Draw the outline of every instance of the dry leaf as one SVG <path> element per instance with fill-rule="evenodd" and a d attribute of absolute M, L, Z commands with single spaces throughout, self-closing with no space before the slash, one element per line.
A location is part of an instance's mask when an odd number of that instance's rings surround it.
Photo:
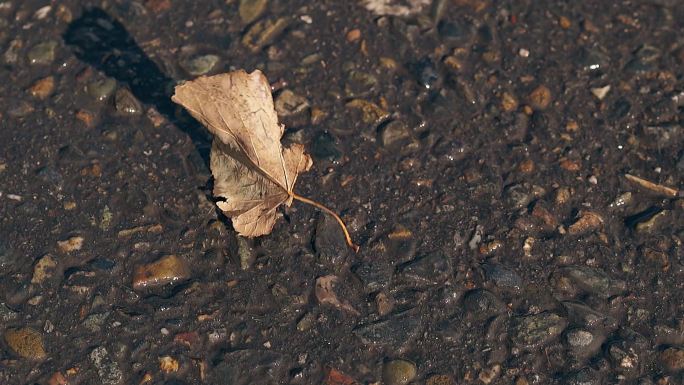
<path fill-rule="evenodd" d="M 293 190 L 298 175 L 311 167 L 312 161 L 302 145 L 294 144 L 284 148 L 280 142 L 285 127 L 278 122 L 269 84 L 265 76 L 257 70 L 249 74 L 242 70 L 207 77 L 203 76 L 177 86 L 172 100 L 186 108 L 193 116 L 205 125 L 214 136 L 211 154 L 211 169 L 215 180 L 213 195 L 226 199 L 216 204 L 232 219 L 234 229 L 242 236 L 254 237 L 271 233 L 276 220 L 276 209 L 283 204 L 290 205 L 296 199 L 313 205 L 334 216 L 342 226 L 349 244 L 353 246 L 344 225 L 337 215 L 320 204 L 295 194 Z"/>

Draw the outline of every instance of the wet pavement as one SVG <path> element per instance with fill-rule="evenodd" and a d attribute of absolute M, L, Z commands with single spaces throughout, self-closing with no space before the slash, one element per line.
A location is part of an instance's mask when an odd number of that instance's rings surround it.
<path fill-rule="evenodd" d="M 443 384 L 672 385 L 684 383 L 684 127 L 684 5 L 675 0 L 597 2 L 445 0 L 278 1 L 274 0 L 180 1 L 28 1 L 0 0 L 0 367 L 0 384 Z M 324 203 L 342 216 L 361 251 L 350 251 L 335 221 L 312 207 L 297 203 L 283 210 L 272 234 L 254 239 L 239 238 L 213 200 L 208 158 L 211 138 L 203 127 L 169 99 L 176 82 L 235 69 L 261 69 L 270 80 L 279 117 L 286 126 L 284 142 L 304 144 L 315 160 L 312 170 L 299 176 L 296 193 Z"/>

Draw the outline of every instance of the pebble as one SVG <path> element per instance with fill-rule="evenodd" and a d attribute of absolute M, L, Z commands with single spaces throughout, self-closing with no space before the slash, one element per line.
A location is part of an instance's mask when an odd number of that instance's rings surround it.
<path fill-rule="evenodd" d="M 316 279 L 315 288 L 314 292 L 317 299 L 320 304 L 330 305 L 336 308 L 347 312 L 354 315 L 359 315 L 361 314 L 347 302 L 339 300 L 335 289 L 337 285 L 338 277 L 334 275 L 327 275 Z"/>
<path fill-rule="evenodd" d="M 284 124 L 288 127 L 298 127 L 308 123 L 310 114 L 310 105 L 308 101 L 305 97 L 295 94 L 292 90 L 286 89 L 279 93 L 274 102 L 274 106 L 280 120 Z"/>
<path fill-rule="evenodd" d="M 611 278 L 606 272 L 598 268 L 587 266 L 572 266 L 559 269 L 559 277 L 567 278 L 569 287 L 564 290 L 581 291 L 595 295 L 601 298 L 608 298 L 623 293 L 626 289 L 626 285 L 625 281 Z"/>
<path fill-rule="evenodd" d="M 180 367 L 179 361 L 172 357 L 167 355 L 168 356 L 163 356 L 159 358 L 159 364 L 160 370 L 164 373 L 173 373 L 178 371 Z"/>
<path fill-rule="evenodd" d="M 174 286 L 190 278 L 191 272 L 189 265 L 185 259 L 176 255 L 167 255 L 154 262 L 138 266 L 135 270 L 133 281 L 133 288 L 138 291 L 160 287 L 167 285 Z"/>
<path fill-rule="evenodd" d="M 111 78 L 105 78 L 101 79 L 95 80 L 86 85 L 85 89 L 87 94 L 94 99 L 101 102 L 106 100 L 115 92 L 116 86 L 116 81 Z"/>
<path fill-rule="evenodd" d="M 417 371 L 416 365 L 410 361 L 399 359 L 392 360 L 384 364 L 382 374 L 383 384 L 388 385 L 405 385 L 411 382 L 416 377 Z"/>
<path fill-rule="evenodd" d="M 577 60 L 577 64 L 585 71 L 591 72 L 604 71 L 609 67 L 610 63 L 610 56 L 601 50 L 597 48 L 583 48 L 582 52 L 576 56 Z"/>
<path fill-rule="evenodd" d="M 29 88 L 29 91 L 32 96 L 42 100 L 46 98 L 51 95 L 55 87 L 55 79 L 53 76 L 49 76 L 38 80 Z"/>
<path fill-rule="evenodd" d="M 37 360 L 41 360 L 47 357 L 45 350 L 42 336 L 40 332 L 28 327 L 24 327 L 17 329 L 10 329 L 5 332 L 4 337 L 5 341 L 12 351 L 21 357 L 26 359 Z"/>
<path fill-rule="evenodd" d="M 126 115 L 140 115 L 142 112 L 142 106 L 138 99 L 133 95 L 131 91 L 126 88 L 119 88 L 115 94 L 115 106 L 116 110 L 119 114 Z"/>
<path fill-rule="evenodd" d="M 463 305 L 466 311 L 477 319 L 486 319 L 498 314 L 503 313 L 506 309 L 505 304 L 495 295 L 491 292 L 485 289 L 476 289 L 467 293 L 464 298 Z"/>
<path fill-rule="evenodd" d="M 4 323 L 8 323 L 15 320 L 19 318 L 19 313 L 12 310 L 3 303 L 0 303 L 0 320 Z"/>
<path fill-rule="evenodd" d="M 677 347 L 670 347 L 660 352 L 659 356 L 659 360 L 664 369 L 669 372 L 672 373 L 680 372 L 684 370 L 684 349 Z"/>
<path fill-rule="evenodd" d="M 90 360 L 96 368 L 100 380 L 103 385 L 121 385 L 124 381 L 123 374 L 117 363 L 112 358 L 106 348 L 99 346 L 92 350 L 89 356 Z"/>
<path fill-rule="evenodd" d="M 349 248 L 345 241 L 344 234 L 340 230 L 339 225 L 332 216 L 325 214 L 321 214 L 317 216 L 315 236 L 313 245 L 316 255 L 320 261 L 330 266 L 342 266 L 347 255 Z"/>
<path fill-rule="evenodd" d="M 603 226 L 604 221 L 601 215 L 595 212 L 583 210 L 579 212 L 579 216 L 575 222 L 568 227 L 568 233 L 574 235 L 583 234 L 593 230 L 595 230 Z"/>
<path fill-rule="evenodd" d="M 600 101 L 604 99 L 610 90 L 611 88 L 610 84 L 602 87 L 591 88 L 591 93 Z"/>
<path fill-rule="evenodd" d="M 555 338 L 562 333 L 568 323 L 566 319 L 554 313 L 548 311 L 533 315 L 520 317 L 515 319 L 510 330 L 511 339 L 514 344 L 521 348 L 534 348 L 544 344 Z"/>
<path fill-rule="evenodd" d="M 398 276 L 400 280 L 415 286 L 434 285 L 447 279 L 452 272 L 451 264 L 449 258 L 440 252 L 435 252 L 425 256 L 421 256 L 404 264 L 398 268 Z"/>
<path fill-rule="evenodd" d="M 551 92 L 549 88 L 543 85 L 540 85 L 531 92 L 528 96 L 528 102 L 530 103 L 531 107 L 537 110 L 544 110 L 548 108 L 552 100 Z"/>
<path fill-rule="evenodd" d="M 74 236 L 65 240 L 56 242 L 60 251 L 64 253 L 69 253 L 73 251 L 77 251 L 81 249 L 83 245 L 84 238 L 80 236 Z"/>
<path fill-rule="evenodd" d="M 238 11 L 241 20 L 243 24 L 249 24 L 255 21 L 262 16 L 268 7 L 268 0 L 240 0 Z"/>
<path fill-rule="evenodd" d="M 42 257 L 35 263 L 33 271 L 33 275 L 31 281 L 32 284 L 40 284 L 54 275 L 57 266 L 57 262 L 54 257 L 49 254 L 47 254 Z"/>
<path fill-rule="evenodd" d="M 390 114 L 376 104 L 365 100 L 359 99 L 354 99 L 346 104 L 346 107 L 350 109 L 360 111 L 361 113 L 361 120 L 366 124 L 376 126 L 384 121 L 389 118 Z"/>
<path fill-rule="evenodd" d="M 496 379 L 500 375 L 501 371 L 501 365 L 495 363 L 492 367 L 484 369 L 479 373 L 478 378 L 481 382 L 485 384 L 489 384 Z"/>
<path fill-rule="evenodd" d="M 488 263 L 483 265 L 487 279 L 492 280 L 498 287 L 510 289 L 520 289 L 523 283 L 521 277 L 514 271 L 500 264 L 492 264 Z"/>
<path fill-rule="evenodd" d="M 206 54 L 189 58 L 180 62 L 181 67 L 189 74 L 193 76 L 198 76 L 207 74 L 215 68 L 216 64 L 220 61 L 220 57 L 216 55 L 212 54 Z"/>
<path fill-rule="evenodd" d="M 436 374 L 431 376 L 427 379 L 425 384 L 428 385 L 456 385 L 456 383 L 452 376 L 440 374 Z"/>
<path fill-rule="evenodd" d="M 594 335 L 589 331 L 581 329 L 573 329 L 565 333 L 565 339 L 567 343 L 571 348 L 575 349 L 579 349 L 587 347 L 594 341 Z"/>
<path fill-rule="evenodd" d="M 255 23 L 243 36 L 241 40 L 242 44 L 246 47 L 253 53 L 259 52 L 263 47 L 272 43 L 281 35 L 290 23 L 288 19 L 283 17 L 275 20 L 262 20 Z"/>
<path fill-rule="evenodd" d="M 357 326 L 353 331 L 353 334 L 360 338 L 364 344 L 368 344 L 387 345 L 397 349 L 404 345 L 414 338 L 417 334 L 421 325 L 421 318 L 411 310 L 407 310 L 393 315 L 388 319 Z"/>
<path fill-rule="evenodd" d="M 30 64 L 41 65 L 46 65 L 52 63 L 55 59 L 55 54 L 58 43 L 53 40 L 50 40 L 37 44 L 30 49 L 27 55 Z"/>
<path fill-rule="evenodd" d="M 13 64 L 17 62 L 19 57 L 19 52 L 23 46 L 23 42 L 19 39 L 13 39 L 8 45 L 7 49 L 3 55 L 4 59 L 7 64 Z"/>
<path fill-rule="evenodd" d="M 402 142 L 410 137 L 410 135 L 407 125 L 401 121 L 394 120 L 381 127 L 380 128 L 378 134 L 378 140 L 383 147 L 392 147 L 397 144 Z"/>
<path fill-rule="evenodd" d="M 311 148 L 311 153 L 316 159 L 333 161 L 341 159 L 342 153 L 338 148 L 335 142 L 335 138 L 330 134 L 326 132 L 322 132 L 314 138 Z"/>

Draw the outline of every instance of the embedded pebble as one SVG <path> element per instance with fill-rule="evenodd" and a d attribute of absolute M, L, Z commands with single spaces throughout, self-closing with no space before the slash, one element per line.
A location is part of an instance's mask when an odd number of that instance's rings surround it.
<path fill-rule="evenodd" d="M 44 346 L 42 334 L 38 331 L 28 327 L 7 330 L 4 335 L 4 340 L 13 352 L 23 358 L 34 360 L 41 360 L 47 357 L 47 356 Z"/>
<path fill-rule="evenodd" d="M 394 120 L 379 128 L 378 139 L 380 143 L 383 147 L 391 147 L 409 138 L 410 134 L 407 125 L 401 121 Z"/>
<path fill-rule="evenodd" d="M 219 56 L 211 54 L 207 54 L 190 58 L 180 62 L 181 67 L 189 74 L 193 76 L 197 76 L 204 75 L 208 73 L 213 70 L 216 65 L 220 60 Z"/>
<path fill-rule="evenodd" d="M 274 42 L 284 31 L 290 23 L 288 19 L 283 17 L 275 20 L 269 19 L 259 21 L 252 25 L 249 29 L 243 36 L 241 40 L 242 44 L 249 49 L 253 53 L 257 53 L 265 46 Z"/>
<path fill-rule="evenodd" d="M 531 92 L 528 97 L 528 101 L 532 107 L 537 110 L 544 110 L 549 107 L 552 99 L 551 92 L 547 86 L 540 85 Z"/>
<path fill-rule="evenodd" d="M 54 275 L 57 266 L 57 262 L 54 257 L 49 254 L 46 254 L 35 263 L 31 283 L 36 284 L 40 284 Z"/>
<path fill-rule="evenodd" d="M 416 377 L 417 371 L 415 364 L 407 360 L 397 359 L 388 362 L 384 364 L 382 374 L 383 383 L 387 385 L 405 385 L 411 382 Z"/>
<path fill-rule="evenodd" d="M 410 284 L 419 286 L 422 285 L 434 285 L 447 279 L 452 271 L 449 259 L 443 254 L 439 252 L 435 252 L 425 256 L 421 256 L 404 264 L 398 268 L 398 275 L 399 279 Z"/>
<path fill-rule="evenodd" d="M 55 80 L 53 76 L 49 76 L 38 80 L 28 89 L 31 95 L 39 99 L 45 99 L 52 94 L 55 87 Z"/>
<path fill-rule="evenodd" d="M 538 314 L 516 318 L 510 330 L 512 342 L 518 347 L 527 348 L 533 348 L 546 343 L 555 338 L 563 332 L 567 324 L 566 319 L 552 312 L 543 312 Z"/>
<path fill-rule="evenodd" d="M 513 270 L 499 264 L 488 264 L 483 265 L 487 279 L 492 280 L 498 287 L 510 289 L 520 289 L 523 283 L 521 277 Z"/>
<path fill-rule="evenodd" d="M 476 289 L 467 293 L 464 298 L 463 303 L 464 308 L 477 319 L 485 319 L 504 312 L 506 308 L 503 302 L 490 291 L 483 289 Z"/>
<path fill-rule="evenodd" d="M 62 252 L 67 253 L 80 250 L 83 246 L 84 238 L 80 236 L 74 236 L 65 240 L 57 242 L 58 247 Z"/>
<path fill-rule="evenodd" d="M 420 317 L 410 310 L 395 314 L 388 319 L 357 326 L 352 332 L 365 344 L 369 344 L 388 345 L 398 349 L 415 337 L 421 324 Z"/>
<path fill-rule="evenodd" d="M 570 347 L 575 348 L 583 348 L 588 346 L 594 341 L 594 337 L 592 333 L 586 330 L 580 329 L 575 329 L 568 331 L 565 335 L 566 341 Z"/>
<path fill-rule="evenodd" d="M 118 113 L 125 115 L 140 115 L 142 112 L 142 105 L 134 95 L 126 88 L 119 88 L 115 94 L 115 107 Z"/>
<path fill-rule="evenodd" d="M 58 43 L 53 40 L 50 40 L 37 44 L 30 49 L 27 55 L 30 64 L 42 65 L 46 65 L 52 63 L 55 58 L 55 53 Z"/>
<path fill-rule="evenodd" d="M 268 7 L 268 0 L 240 0 L 238 11 L 241 21 L 245 24 L 249 24 L 261 17 L 264 13 Z"/>
<path fill-rule="evenodd" d="M 626 285 L 625 281 L 611 278 L 606 272 L 598 268 L 587 266 L 571 266 L 560 269 L 558 275 L 555 277 L 558 288 L 564 291 L 580 291 L 592 294 L 602 298 L 607 298 L 621 293 L 625 291 Z M 564 282 L 563 278 L 567 279 Z"/>
<path fill-rule="evenodd" d="M 390 114 L 376 104 L 365 100 L 359 99 L 353 99 L 346 104 L 346 107 L 351 109 L 356 110 L 361 112 L 361 117 L 362 121 L 366 124 L 373 125 L 377 125 L 389 118 Z"/>
<path fill-rule="evenodd" d="M 451 376 L 447 375 L 440 374 L 436 374 L 431 376 L 427 379 L 425 384 L 428 385 L 456 385 L 455 381 Z"/>
<path fill-rule="evenodd" d="M 96 369 L 99 377 L 103 385 L 121 385 L 124 381 L 123 373 L 116 362 L 112 358 L 106 348 L 100 346 L 92 350 L 89 356 L 90 360 Z"/>
<path fill-rule="evenodd" d="M 664 369 L 669 372 L 674 373 L 679 372 L 684 370 L 684 349 L 676 347 L 670 347 L 660 352 L 659 356 L 659 360 Z"/>
<path fill-rule="evenodd" d="M 309 117 L 309 102 L 305 97 L 298 95 L 288 89 L 284 89 L 275 99 L 274 106 L 279 118 L 288 127 L 297 127 L 308 123 Z"/>
<path fill-rule="evenodd" d="M 582 234 L 599 228 L 603 225 L 604 221 L 602 217 L 597 213 L 589 211 L 581 211 L 577 220 L 572 224 L 568 228 L 568 233 L 573 235 Z"/>
<path fill-rule="evenodd" d="M 135 270 L 133 281 L 133 288 L 138 291 L 148 289 L 169 285 L 174 286 L 190 278 L 191 272 L 189 265 L 185 259 L 176 255 L 167 255 L 154 262 L 138 266 Z"/>
<path fill-rule="evenodd" d="M 88 95 L 94 99 L 98 101 L 104 101 L 110 97 L 114 92 L 116 88 L 116 81 L 111 78 L 104 78 L 102 79 L 95 80 L 87 84 L 85 88 Z"/>

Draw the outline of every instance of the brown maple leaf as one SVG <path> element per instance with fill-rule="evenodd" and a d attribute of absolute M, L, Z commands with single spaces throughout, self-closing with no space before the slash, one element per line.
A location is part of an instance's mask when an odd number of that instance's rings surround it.
<path fill-rule="evenodd" d="M 214 136 L 210 165 L 214 179 L 213 195 L 226 199 L 216 203 L 232 220 L 234 229 L 242 236 L 255 237 L 271 233 L 276 220 L 276 209 L 283 204 L 290 205 L 294 199 L 310 204 L 335 217 L 344 232 L 348 245 L 357 250 L 339 216 L 321 204 L 295 194 L 293 190 L 299 173 L 309 170 L 312 164 L 312 158 L 305 153 L 304 146 L 296 143 L 284 148 L 280 141 L 285 127 L 278 122 L 269 84 L 265 76 L 258 69 L 249 74 L 242 70 L 211 76 L 203 76 L 176 86 L 172 100 L 185 108 L 197 119 L 206 126 Z"/>

